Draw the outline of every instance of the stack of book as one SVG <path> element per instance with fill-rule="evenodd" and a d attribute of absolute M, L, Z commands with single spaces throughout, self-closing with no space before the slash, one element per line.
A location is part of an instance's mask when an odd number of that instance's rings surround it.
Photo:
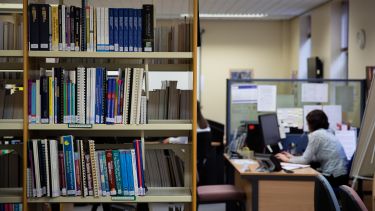
<path fill-rule="evenodd" d="M 22 203 L 0 203 L 0 210 L 3 211 L 22 211 Z"/>
<path fill-rule="evenodd" d="M 134 140 L 134 149 L 121 149 L 95 150 L 95 142 L 92 140 L 74 140 L 72 136 L 62 136 L 59 141 L 43 139 L 43 140 L 34 139 L 30 141 L 28 145 L 27 192 L 28 197 L 47 197 L 70 196 L 92 196 L 96 197 L 103 196 L 133 196 L 145 195 L 146 191 L 144 176 L 144 171 L 142 150 L 142 146 L 139 140 Z"/>
<path fill-rule="evenodd" d="M 145 157 L 145 164 L 147 171 L 145 171 L 145 180 L 148 185 L 152 187 L 184 187 L 184 179 L 183 175 L 184 175 L 183 161 L 178 157 L 176 155 L 173 150 L 161 149 L 150 149 L 146 150 Z"/>
<path fill-rule="evenodd" d="M 111 51 L 118 52 L 142 52 L 140 51 L 150 52 L 154 50 L 153 21 L 154 23 L 153 12 L 153 5 L 143 5 L 142 9 L 126 8 L 113 8 L 95 7 L 86 4 L 86 1 L 82 1 L 82 7 L 63 5 L 33 4 L 29 4 L 29 38 L 30 36 L 29 45 L 30 50 L 57 51 L 76 51 L 107 52 Z"/>
<path fill-rule="evenodd" d="M 177 23 L 179 24 L 174 24 L 171 26 L 158 26 L 154 29 L 155 33 L 155 51 L 156 51 L 165 52 L 163 51 L 172 52 L 190 52 L 191 50 L 192 44 L 191 46 L 192 40 L 192 28 L 191 23 Z"/>
<path fill-rule="evenodd" d="M 146 75 L 143 68 L 131 68 L 119 69 L 115 71 L 108 71 L 104 68 L 89 68 L 79 67 L 74 70 L 66 70 L 63 68 L 54 68 L 51 70 L 42 70 L 40 76 L 33 80 L 29 80 L 29 104 L 28 109 L 29 119 L 29 123 L 59 124 L 63 123 L 74 124 L 145 124 L 147 119 L 146 117 L 147 101 L 146 97 L 142 91 Z"/>
<path fill-rule="evenodd" d="M 14 17 L 12 16 L 0 16 L 0 50 L 19 50 L 23 49 L 23 23 L 21 22 L 17 23 Z M 22 19 L 21 16 L 20 19 Z"/>
<path fill-rule="evenodd" d="M 12 94 L 9 89 L 0 89 L 0 119 L 22 119 L 23 117 L 23 92 L 21 91 L 17 91 Z"/>
<path fill-rule="evenodd" d="M 157 90 L 149 91 L 148 116 L 150 120 L 177 119 L 191 119 L 191 109 L 192 101 L 191 103 L 192 95 L 192 90 L 181 90 L 177 89 L 177 81 L 162 81 L 162 88 Z"/>

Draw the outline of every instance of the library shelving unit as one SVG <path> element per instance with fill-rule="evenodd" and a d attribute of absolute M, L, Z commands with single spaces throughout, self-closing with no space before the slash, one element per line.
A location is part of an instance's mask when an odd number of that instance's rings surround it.
<path fill-rule="evenodd" d="M 22 136 L 23 126 L 23 119 L 0 119 L 0 136 Z M 9 188 L 0 188 L 0 203 L 23 203 L 23 194 L 22 196 L 23 191 L 22 187 L 11 187 Z M 0 73 L 23 73 L 23 64 L 19 62 L 2 62 L 0 65 Z M 9 59 L 12 58 L 23 58 L 23 50 L 0 50 L 0 57 Z M 22 146 L 17 144 L 18 145 L 0 145 L 0 150 L 5 149 L 10 149 L 19 151 L 20 155 L 22 152 Z M 16 82 L 13 80 L 6 80 L 10 83 Z"/>
<path fill-rule="evenodd" d="M 23 55 L 23 69 L 24 105 L 23 134 L 23 142 L 26 143 L 32 138 L 45 137 L 52 136 L 57 137 L 61 135 L 74 135 L 82 137 L 104 137 L 113 137 L 117 136 L 128 137 L 143 137 L 147 136 L 156 137 L 177 136 L 184 135 L 189 137 L 189 144 L 155 144 L 145 143 L 145 149 L 169 149 L 174 151 L 184 162 L 184 187 L 149 187 L 145 196 L 138 196 L 133 199 L 125 196 L 101 197 L 95 197 L 91 196 L 85 197 L 78 196 L 72 197 L 65 196 L 55 197 L 28 198 L 26 189 L 27 185 L 27 156 L 23 157 L 23 188 L 21 201 L 23 202 L 23 210 L 28 211 L 30 204 L 43 203 L 61 203 L 60 205 L 72 203 L 175 203 L 185 204 L 185 210 L 196 210 L 196 183 L 197 179 L 196 164 L 196 124 L 197 110 L 196 103 L 197 95 L 196 91 L 197 81 L 197 53 L 196 49 L 197 43 L 197 31 L 198 21 L 197 16 L 198 0 L 188 0 L 191 5 L 192 10 L 191 29 L 191 52 L 75 52 L 53 51 L 29 51 L 28 44 L 28 25 L 24 24 L 23 32 L 24 44 L 24 51 L 17 54 Z M 159 120 L 151 121 L 147 124 L 128 125 L 118 124 L 113 125 L 95 124 L 88 128 L 74 128 L 67 124 L 29 124 L 28 115 L 28 80 L 31 71 L 35 70 L 35 66 L 42 66 L 46 68 L 52 67 L 61 61 L 68 61 L 62 65 L 77 67 L 77 63 L 69 64 L 72 60 L 76 61 L 81 59 L 89 62 L 97 59 L 101 61 L 124 61 L 134 60 L 136 64 L 130 63 L 132 65 L 144 65 L 146 71 L 187 71 L 191 72 L 193 89 L 191 103 L 192 115 L 190 120 Z M 188 64 L 154 64 L 153 59 L 160 59 L 173 60 L 180 59 L 184 61 L 189 61 Z M 27 15 L 28 0 L 23 0 L 23 13 Z M 49 64 L 46 60 L 50 58 L 55 59 L 55 64 Z M 26 155 L 27 151 L 27 144 L 23 144 L 23 153 Z M 23 18 L 24 23 L 28 23 L 28 16 L 24 15 Z M 111 62 L 107 65 L 117 65 Z M 108 8 L 112 5 L 106 5 Z"/>

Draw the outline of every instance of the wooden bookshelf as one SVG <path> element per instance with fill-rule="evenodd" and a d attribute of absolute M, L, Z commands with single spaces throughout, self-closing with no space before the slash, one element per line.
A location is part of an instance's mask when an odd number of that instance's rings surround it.
<path fill-rule="evenodd" d="M 22 188 L 0 188 L 0 203 L 22 203 L 22 198 L 23 200 L 22 193 Z"/>
<path fill-rule="evenodd" d="M 52 58 L 102 58 L 135 59 L 192 59 L 193 57 L 192 52 L 90 52 L 58 51 L 29 51 L 29 57 Z"/>
<path fill-rule="evenodd" d="M 0 50 L 0 57 L 23 57 L 23 51 L 21 50 Z"/>
<path fill-rule="evenodd" d="M 28 199 L 28 203 L 104 203 L 127 202 L 139 203 L 166 202 L 186 203 L 192 201 L 192 196 L 190 188 L 178 187 L 172 188 L 174 187 L 164 188 L 155 188 L 151 187 L 146 194 L 146 196 L 137 196 L 134 200 L 130 197 L 124 196 L 126 197 L 118 196 L 110 196 L 102 197 L 104 196 L 96 197 L 91 196 L 85 197 L 80 197 L 82 196 L 74 197 L 64 196 L 53 198 L 41 197 L 43 198 L 32 198 Z"/>

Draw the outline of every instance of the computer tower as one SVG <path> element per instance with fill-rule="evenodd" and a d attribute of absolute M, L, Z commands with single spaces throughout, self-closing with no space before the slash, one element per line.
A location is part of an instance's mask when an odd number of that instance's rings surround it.
<path fill-rule="evenodd" d="M 248 123 L 246 126 L 247 130 L 247 134 L 246 143 L 247 145 L 250 149 L 251 150 L 257 153 L 263 153 L 264 151 L 264 144 L 262 138 L 262 136 L 259 124 L 257 123 Z"/>
<path fill-rule="evenodd" d="M 317 57 L 309 57 L 307 63 L 308 61 L 308 79 L 319 79 L 323 78 L 323 64 L 321 60 Z"/>

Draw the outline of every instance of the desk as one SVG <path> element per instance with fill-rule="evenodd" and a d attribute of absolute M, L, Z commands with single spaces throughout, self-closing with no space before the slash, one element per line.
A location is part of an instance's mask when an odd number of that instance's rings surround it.
<path fill-rule="evenodd" d="M 247 210 L 258 211 L 271 211 L 275 210 L 282 211 L 280 210 L 291 211 L 314 211 L 314 192 L 315 176 L 319 174 L 318 172 L 311 168 L 306 168 L 294 170 L 294 173 L 276 172 L 269 173 L 265 172 L 255 172 L 258 165 L 257 163 L 247 165 L 250 171 L 244 171 L 245 167 L 243 164 L 238 164 L 229 159 L 228 155 L 224 155 L 226 159 L 235 170 L 235 185 L 245 191 L 247 196 L 246 206 Z"/>

